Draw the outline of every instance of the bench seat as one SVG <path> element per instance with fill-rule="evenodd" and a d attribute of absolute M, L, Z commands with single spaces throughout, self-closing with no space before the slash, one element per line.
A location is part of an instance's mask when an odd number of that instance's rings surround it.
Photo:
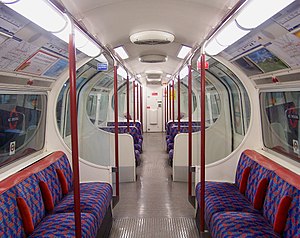
<path fill-rule="evenodd" d="M 75 219 L 73 213 L 62 213 L 46 216 L 42 221 L 35 229 L 33 233 L 29 236 L 30 238 L 51 237 L 55 237 L 66 238 L 75 237 Z M 89 213 L 81 213 L 82 229 L 82 238 L 97 237 L 97 228 L 94 224 L 98 222 L 95 216 Z"/>
<path fill-rule="evenodd" d="M 67 157 L 62 151 L 57 151 L 24 169 L 14 174 L 0 182 L 0 237 L 75 237 L 75 232 L 73 186 L 73 174 Z M 95 237 L 108 237 L 112 222 L 111 212 L 112 188 L 110 184 L 102 182 L 95 182 L 91 183 L 80 183 L 82 237 L 92 238 Z"/>
<path fill-rule="evenodd" d="M 205 222 L 213 237 L 223 238 L 236 237 L 300 237 L 300 175 L 294 173 L 255 151 L 247 150 L 242 153 L 237 167 L 235 183 L 217 182 L 209 181 L 205 181 Z M 196 187 L 196 196 L 198 204 L 197 217 L 199 219 L 199 210 L 201 187 L 199 182 Z"/>
<path fill-rule="evenodd" d="M 280 235 L 275 233 L 272 226 L 264 219 L 264 217 L 259 214 L 252 213 L 231 211 L 232 212 L 227 212 L 217 213 L 212 216 L 211 223 L 211 235 L 216 238 L 223 237 L 253 237 L 280 237 Z"/>

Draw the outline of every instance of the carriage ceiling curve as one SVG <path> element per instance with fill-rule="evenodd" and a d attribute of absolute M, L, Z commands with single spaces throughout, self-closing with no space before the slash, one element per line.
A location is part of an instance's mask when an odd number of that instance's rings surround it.
<path fill-rule="evenodd" d="M 111 48 L 123 45 L 128 53 L 129 58 L 125 60 L 126 67 L 135 74 L 143 74 L 148 70 L 159 70 L 166 74 L 174 74 L 182 64 L 182 60 L 176 57 L 182 45 L 194 47 L 201 43 L 207 35 L 229 11 L 238 1 L 236 0 L 224 0 L 226 1 L 212 0 L 208 1 L 204 0 L 126 0 L 111 0 L 99 1 L 87 0 L 83 1 L 77 0 L 61 0 L 62 3 L 75 18 L 81 21 L 91 33 L 97 37 L 103 44 Z M 171 33 L 176 37 L 173 43 L 161 45 L 138 45 L 131 43 L 129 38 L 132 34 L 147 30 L 159 30 Z M 141 63 L 138 57 L 150 54 L 166 55 L 168 58 L 167 62 L 161 63 Z"/>

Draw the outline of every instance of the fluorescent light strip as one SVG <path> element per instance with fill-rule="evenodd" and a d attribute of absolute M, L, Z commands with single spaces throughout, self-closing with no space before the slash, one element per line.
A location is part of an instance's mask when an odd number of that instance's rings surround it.
<path fill-rule="evenodd" d="M 220 45 L 224 46 L 228 46 L 232 44 L 250 32 L 250 30 L 244 30 L 239 27 L 236 23 L 235 21 L 232 21 L 219 31 L 215 38 Z"/>
<path fill-rule="evenodd" d="M 296 0 L 252 0 L 247 2 L 236 18 L 237 23 L 242 27 L 246 29 L 251 29 L 255 28 L 270 18 L 274 15 L 279 12 L 290 4 Z"/>
<path fill-rule="evenodd" d="M 129 57 L 123 46 L 119 46 L 119 47 L 114 48 L 114 51 L 123 59 L 128 59 Z"/>
<path fill-rule="evenodd" d="M 39 26 L 46 30 L 50 32 L 57 32 L 61 31 L 66 27 L 67 23 L 67 19 L 63 13 L 58 10 L 55 6 L 48 1 L 44 0 L 38 0 L 34 1 L 30 0 L 22 0 L 18 1 L 9 1 L 11 2 L 4 1 L 4 3 L 7 2 L 6 6 L 12 9 Z"/>
<path fill-rule="evenodd" d="M 75 36 L 75 47 L 82 52 L 87 55 L 91 57 L 95 57 L 99 55 L 101 52 L 101 50 L 98 45 L 91 40 L 87 35 L 82 32 L 79 28 L 75 26 L 74 30 Z M 69 35 L 71 31 L 71 23 L 69 20 L 69 23 L 66 28 L 62 31 L 58 33 L 52 33 L 55 35 L 59 38 L 67 43 L 69 43 Z"/>
<path fill-rule="evenodd" d="M 187 76 L 188 76 L 189 71 L 188 66 L 185 66 L 180 72 L 180 78 L 183 79 Z"/>
<path fill-rule="evenodd" d="M 38 25 L 44 29 L 52 33 L 67 43 L 69 43 L 69 35 L 71 31 L 71 24 L 72 24 L 66 14 L 63 13 L 47 0 L 38 0 L 34 1 L 30 0 L 22 0 L 15 2 L 7 2 L 7 6 L 25 17 L 34 23 Z M 75 44 L 76 48 L 87 55 L 91 57 L 95 57 L 101 53 L 101 51 L 97 44 L 91 40 L 88 36 L 83 33 L 79 28 L 75 27 Z"/>
<path fill-rule="evenodd" d="M 191 47 L 190 47 L 183 45 L 182 45 L 180 50 L 177 56 L 178 58 L 183 59 L 186 57 L 191 50 Z"/>
<path fill-rule="evenodd" d="M 216 55 L 237 41 L 250 32 L 250 28 L 251 29 L 255 28 L 280 11 L 286 7 L 290 4 L 296 0 L 263 0 L 265 1 L 257 0 L 249 0 L 245 5 L 240 11 L 235 18 L 231 20 L 223 26 L 221 30 L 209 41 L 205 48 L 206 53 L 212 55 Z"/>
<path fill-rule="evenodd" d="M 118 67 L 117 72 L 117 74 L 123 78 L 123 79 L 127 79 L 127 74 L 126 70 L 122 67 Z"/>

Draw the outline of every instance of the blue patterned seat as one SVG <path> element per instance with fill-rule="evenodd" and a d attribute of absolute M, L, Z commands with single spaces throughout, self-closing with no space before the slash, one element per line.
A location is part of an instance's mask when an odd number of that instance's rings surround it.
<path fill-rule="evenodd" d="M 242 153 L 237 167 L 236 174 L 235 184 L 207 181 L 205 183 L 205 221 L 214 238 L 245 237 L 300 237 L 300 184 L 299 186 L 300 176 L 274 162 L 254 151 L 247 150 Z M 245 168 L 250 168 L 249 176 L 247 180 L 245 195 L 239 192 L 239 188 L 246 180 L 242 179 Z M 281 220 L 275 221 L 275 217 L 278 211 L 283 209 L 289 212 L 285 220 L 285 215 L 281 214 Z M 291 198 L 291 204 L 287 203 L 280 209 L 279 208 L 280 201 L 287 196 L 288 200 Z M 199 183 L 196 187 L 196 195 L 199 208 L 200 198 L 200 192 L 201 188 Z M 256 204 L 256 210 L 252 205 Z M 259 184 L 266 184 L 259 187 Z M 263 181 L 268 183 L 260 183 Z"/>
<path fill-rule="evenodd" d="M 87 213 L 91 213 L 97 218 L 98 224 L 97 228 L 99 228 L 105 215 L 107 210 L 110 205 L 110 202 L 112 198 L 112 188 L 110 184 L 104 183 L 95 182 L 93 183 L 81 183 L 80 186 L 81 211 Z M 57 206 L 55 206 L 53 213 L 65 213 L 74 211 L 74 200 L 73 191 L 63 198 Z"/>
<path fill-rule="evenodd" d="M 22 224 L 22 220 L 19 213 L 16 201 L 16 192 L 14 187 L 13 187 L 1 194 L 0 195 L 0 237 L 25 237 L 25 233 Z"/>
<path fill-rule="evenodd" d="M 57 214 L 47 216 L 35 229 L 33 233 L 28 237 L 33 238 L 33 237 L 40 238 L 40 237 L 49 238 L 55 237 L 66 238 L 75 237 L 75 221 L 73 213 L 63 213 Z M 82 230 L 82 238 L 94 238 L 97 234 L 97 230 L 95 225 L 96 219 L 93 214 L 83 213 L 81 214 Z"/>
<path fill-rule="evenodd" d="M 32 234 L 31 225 L 26 232 L 32 237 L 75 237 L 74 214 L 74 201 L 72 189 L 73 187 L 73 174 L 68 160 L 66 156 L 63 152 L 55 152 L 32 165 L 0 182 L 0 237 L 26 237 L 25 230 L 26 222 L 22 219 L 31 220 L 34 229 Z M 82 226 L 82 237 L 95 237 L 101 225 L 103 220 L 110 212 L 110 205 L 112 198 L 112 188 L 110 184 L 97 182 L 85 183 L 80 184 L 81 198 Z M 63 196 L 62 187 L 57 175 L 57 168 L 63 172 L 69 193 Z M 46 198 L 52 197 L 54 205 L 54 210 L 46 212 Z M 51 195 L 42 194 L 40 184 L 40 180 L 46 183 Z M 17 204 L 17 199 L 24 201 Z"/>
<path fill-rule="evenodd" d="M 253 213 L 241 212 L 224 212 L 220 213 L 217 213 L 212 216 L 211 223 L 211 233 L 212 237 L 217 238 L 236 238 L 240 237 L 245 238 L 259 238 L 257 237 L 265 238 L 280 237 L 280 235 L 275 233 L 272 227 L 261 215 Z"/>
<path fill-rule="evenodd" d="M 238 188 L 235 184 L 223 183 L 209 181 L 205 183 L 205 220 L 208 227 L 210 228 L 210 222 L 213 215 L 220 212 L 227 211 L 247 212 L 252 213 L 261 213 L 254 209 L 245 196 L 241 195 L 241 194 Z M 200 188 L 201 184 L 199 183 L 196 188 L 196 193 L 197 199 L 200 203 Z"/>
<path fill-rule="evenodd" d="M 169 153 L 170 150 L 174 149 L 174 142 L 176 135 L 180 132 L 181 133 L 188 133 L 189 131 L 189 130 L 188 126 L 184 126 L 180 127 L 180 131 L 178 132 L 178 127 L 174 125 L 170 127 L 169 135 L 167 141 L 167 152 Z M 200 131 L 200 126 L 194 125 L 192 125 L 192 132 L 195 132 Z"/>
<path fill-rule="evenodd" d="M 283 237 L 300 237 L 300 187 L 299 183 L 300 179 L 300 176 L 289 172 L 287 169 L 282 169 L 277 171 L 275 176 L 270 182 L 268 191 L 267 192 L 264 204 L 264 208 L 263 213 L 264 217 L 268 220 L 270 224 L 274 224 L 275 218 L 276 213 L 281 199 L 285 196 L 289 196 L 293 198 L 292 202 L 289 208 L 289 211 L 285 228 L 283 233 Z M 290 179 L 292 180 L 290 183 L 282 178 Z M 294 179 L 291 177 L 295 177 Z M 293 187 L 292 182 L 294 185 Z"/>
<path fill-rule="evenodd" d="M 138 129 L 134 126 L 130 126 L 129 129 L 129 134 L 132 136 L 134 143 L 134 148 L 138 150 L 139 150 L 140 153 L 142 153 L 142 146 L 143 142 L 142 135 L 139 135 L 139 133 Z M 123 134 L 128 133 L 128 129 L 127 126 L 119 126 L 118 128 L 118 132 L 121 134 Z M 113 127 L 99 127 L 99 129 L 112 133 L 116 132 L 115 131 L 115 128 Z"/>

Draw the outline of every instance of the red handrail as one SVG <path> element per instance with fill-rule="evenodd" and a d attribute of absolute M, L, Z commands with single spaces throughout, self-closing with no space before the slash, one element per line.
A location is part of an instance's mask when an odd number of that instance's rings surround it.
<path fill-rule="evenodd" d="M 74 192 L 74 202 L 75 230 L 76 238 L 81 238 L 82 231 L 81 230 L 81 221 L 80 200 L 79 167 L 78 144 L 78 135 L 77 114 L 76 91 L 76 54 L 74 36 L 74 29 L 72 26 L 72 31 L 69 35 L 69 44 L 68 48 L 69 54 L 69 66 L 70 88 L 70 109 L 71 131 L 72 155 L 73 176 Z"/>
<path fill-rule="evenodd" d="M 175 116 L 175 109 L 174 111 L 175 105 L 175 98 L 174 91 L 175 93 L 174 86 L 174 80 L 172 80 L 172 119 L 174 124 Z"/>
<path fill-rule="evenodd" d="M 141 119 L 140 117 L 141 127 L 141 131 L 143 134 L 143 88 L 140 84 L 140 115 Z"/>
<path fill-rule="evenodd" d="M 171 121 L 172 117 L 172 113 L 171 115 L 172 112 L 172 108 L 171 95 L 171 85 L 169 85 L 169 118 Z"/>
<path fill-rule="evenodd" d="M 135 126 L 136 118 L 136 112 L 135 97 L 135 80 L 133 80 L 133 121 Z"/>
<path fill-rule="evenodd" d="M 129 124 L 130 114 L 130 110 L 129 112 L 130 108 L 129 99 L 130 99 L 129 94 L 129 77 L 127 74 L 127 80 L 126 85 L 127 93 L 126 97 L 127 95 L 127 103 L 126 101 L 127 105 L 127 129 L 129 133 Z"/>
<path fill-rule="evenodd" d="M 164 115 L 165 129 L 166 129 L 167 120 L 166 115 L 167 117 L 167 98 L 166 94 L 167 96 L 166 90 L 166 86 L 164 89 L 164 104 L 165 110 L 164 111 Z"/>
<path fill-rule="evenodd" d="M 181 114 L 180 109 L 181 111 L 180 104 L 180 75 L 178 75 L 178 131 L 180 131 L 180 124 Z"/>
<path fill-rule="evenodd" d="M 136 92 L 137 96 L 136 94 L 137 98 L 137 120 L 140 120 L 140 118 L 139 115 L 140 117 L 139 109 L 140 111 L 139 102 L 140 104 L 139 99 L 140 99 L 139 96 L 139 86 L 137 83 L 136 88 Z"/>
<path fill-rule="evenodd" d="M 202 54 L 201 57 L 201 146 L 201 155 L 200 162 L 201 160 L 200 166 L 201 170 L 200 177 L 201 184 L 200 205 L 200 231 L 204 233 L 204 216 L 205 198 L 204 200 L 205 192 L 205 100 L 206 94 L 205 89 L 205 80 L 206 82 L 205 73 L 205 54 Z"/>
<path fill-rule="evenodd" d="M 117 70 L 118 66 L 115 65 L 114 68 L 114 118 L 115 136 L 115 158 L 116 176 L 116 196 L 119 197 L 119 148 L 118 143 L 119 145 L 118 136 L 118 95 L 118 85 L 117 74 Z"/>
<path fill-rule="evenodd" d="M 188 193 L 189 197 L 192 196 L 192 173 L 190 169 L 191 169 L 192 163 L 192 72 L 191 70 L 192 68 L 190 64 L 188 67 Z"/>

